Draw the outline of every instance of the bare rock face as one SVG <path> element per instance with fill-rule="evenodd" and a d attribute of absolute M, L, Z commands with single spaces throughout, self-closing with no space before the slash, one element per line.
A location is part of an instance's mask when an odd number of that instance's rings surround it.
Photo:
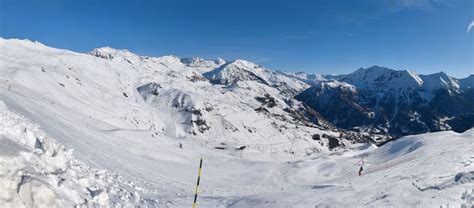
<path fill-rule="evenodd" d="M 328 141 L 328 145 L 330 150 L 334 149 L 335 148 L 340 146 L 341 145 L 340 141 L 337 138 L 330 136 L 327 137 Z"/>

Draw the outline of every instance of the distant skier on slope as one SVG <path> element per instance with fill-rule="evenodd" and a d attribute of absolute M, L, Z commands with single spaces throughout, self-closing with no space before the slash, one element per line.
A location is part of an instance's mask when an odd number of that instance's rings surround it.
<path fill-rule="evenodd" d="M 362 175 L 363 167 L 366 163 L 365 162 L 365 157 L 363 157 L 358 163 L 358 164 L 360 167 L 358 174 L 359 172 L 359 176 L 361 176 Z"/>

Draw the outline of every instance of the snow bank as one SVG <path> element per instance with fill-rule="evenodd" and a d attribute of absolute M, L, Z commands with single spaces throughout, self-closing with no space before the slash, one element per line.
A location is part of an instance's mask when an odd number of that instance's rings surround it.
<path fill-rule="evenodd" d="M 74 159 L 72 155 L 72 150 L 66 148 L 51 138 L 37 125 L 20 115 L 7 109 L 6 105 L 0 100 L 0 204 L 4 207 L 62 207 L 85 206 L 99 206 L 104 207 L 120 205 L 130 205 L 140 203 L 140 197 L 121 188 L 113 175 L 104 170 L 96 170 L 88 167 Z"/>

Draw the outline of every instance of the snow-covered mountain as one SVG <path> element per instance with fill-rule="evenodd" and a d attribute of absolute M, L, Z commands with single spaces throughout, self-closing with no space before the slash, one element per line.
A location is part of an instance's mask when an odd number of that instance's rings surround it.
<path fill-rule="evenodd" d="M 352 132 L 333 126 L 322 113 L 293 98 L 320 87 L 319 98 L 334 96 L 343 101 L 340 108 L 349 106 L 347 113 L 363 117 L 372 114 L 361 104 L 351 101 L 357 98 L 360 87 L 341 76 L 307 76 L 301 73 L 291 74 L 273 71 L 244 60 L 225 61 L 221 59 L 181 58 L 174 56 L 152 57 L 140 56 L 128 51 L 105 47 L 96 49 L 87 54 L 52 48 L 37 42 L 13 39 L 0 39 L 0 182 L 0 205 L 10 207 L 57 206 L 112 207 L 186 207 L 192 204 L 199 157 L 204 160 L 198 204 L 203 207 L 253 207 L 374 206 L 406 206 L 473 205 L 472 186 L 472 130 L 462 134 L 447 132 L 406 137 L 379 148 L 370 143 L 358 143 L 373 140 L 384 142 L 387 135 Z M 458 87 L 445 92 L 456 95 L 467 92 L 469 79 L 455 80 L 458 85 L 451 84 L 448 77 L 446 86 Z M 367 157 L 366 177 L 355 178 L 359 167 L 354 164 L 363 157 Z M 436 83 L 426 84 L 426 89 L 436 89 Z M 424 94 L 420 99 L 437 99 Z M 406 196 L 399 195 L 403 190 L 409 190 Z M 391 90 L 399 89 L 393 84 L 389 84 Z M 435 160 L 440 166 L 431 165 Z"/>
<path fill-rule="evenodd" d="M 271 87 L 276 88 L 283 94 L 290 98 L 291 98 L 296 94 L 300 92 L 309 87 L 309 85 L 302 81 L 293 78 L 281 73 L 267 69 L 258 65 L 254 63 L 243 60 L 236 60 L 225 64 L 215 69 L 204 74 L 204 76 L 214 83 L 226 85 L 233 85 L 243 81 L 254 81 Z"/>
<path fill-rule="evenodd" d="M 362 68 L 352 73 L 345 75 L 332 75 L 319 77 L 316 81 L 313 79 L 306 82 L 313 82 L 314 86 L 299 94 L 297 98 L 321 113 L 326 119 L 336 126 L 347 129 L 361 129 L 365 131 L 381 131 L 396 136 L 454 129 L 460 133 L 474 126 L 474 91 L 472 87 L 472 76 L 464 79 L 453 78 L 442 72 L 428 75 L 420 75 L 407 70 L 399 71 L 377 66 L 368 68 Z"/>
<path fill-rule="evenodd" d="M 190 67 L 191 67 L 198 69 L 200 72 L 204 73 L 212 70 L 221 66 L 225 64 L 226 62 L 224 59 L 220 58 L 219 58 L 215 60 L 206 60 L 202 58 L 198 57 L 194 57 L 190 58 L 182 58 L 181 61 L 184 64 Z"/>

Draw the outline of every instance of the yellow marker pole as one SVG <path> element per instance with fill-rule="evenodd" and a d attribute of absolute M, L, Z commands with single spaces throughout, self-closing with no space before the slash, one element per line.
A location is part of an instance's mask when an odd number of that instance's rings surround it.
<path fill-rule="evenodd" d="M 202 165 L 202 161 L 203 161 L 201 157 L 200 162 L 198 174 L 198 178 L 196 187 L 195 191 L 195 195 L 194 199 L 193 208 L 196 208 L 196 204 L 198 192 L 200 180 Z"/>

